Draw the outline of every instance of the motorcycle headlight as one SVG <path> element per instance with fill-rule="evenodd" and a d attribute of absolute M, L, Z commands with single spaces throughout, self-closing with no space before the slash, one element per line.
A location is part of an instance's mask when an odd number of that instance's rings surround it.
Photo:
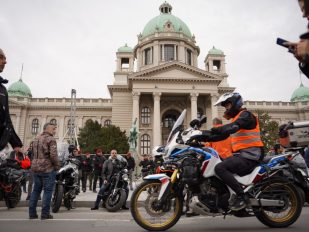
<path fill-rule="evenodd" d="M 122 178 L 124 181 L 128 181 L 128 175 L 127 174 L 123 174 L 122 177 Z"/>
<path fill-rule="evenodd" d="M 123 173 L 128 173 L 128 170 L 127 169 L 123 169 Z"/>

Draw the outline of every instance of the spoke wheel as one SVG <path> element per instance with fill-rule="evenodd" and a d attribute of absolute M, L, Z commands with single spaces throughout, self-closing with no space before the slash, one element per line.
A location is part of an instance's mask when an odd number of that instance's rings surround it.
<path fill-rule="evenodd" d="M 300 214 L 302 209 L 302 202 L 301 197 L 294 185 L 276 180 L 269 184 L 264 187 L 260 193 L 259 198 L 274 200 L 279 200 L 284 203 L 283 206 L 274 206 L 262 207 L 256 211 L 256 217 L 264 224 L 270 227 L 278 228 L 282 227 L 286 227 L 292 224 L 296 221 Z"/>
<path fill-rule="evenodd" d="M 132 195 L 131 202 L 131 208 L 130 206 L 131 213 L 134 219 L 139 225 L 145 229 L 152 231 L 166 230 L 175 225 L 181 216 L 183 203 L 178 197 L 172 198 L 167 201 L 162 208 L 163 209 L 158 209 L 156 205 L 161 187 L 161 183 L 156 181 L 146 181 L 139 185 L 135 190 Z"/>

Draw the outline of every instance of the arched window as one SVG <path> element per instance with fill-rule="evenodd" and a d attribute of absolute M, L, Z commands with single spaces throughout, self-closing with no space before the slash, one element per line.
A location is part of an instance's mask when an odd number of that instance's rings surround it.
<path fill-rule="evenodd" d="M 51 119 L 50 122 L 51 124 L 56 125 L 57 125 L 57 120 L 55 119 Z"/>
<path fill-rule="evenodd" d="M 31 133 L 33 134 L 37 134 L 39 129 L 39 120 L 36 118 L 32 120 L 32 124 Z"/>
<path fill-rule="evenodd" d="M 141 120 L 142 124 L 150 124 L 150 108 L 148 107 L 143 107 L 141 113 Z"/>
<path fill-rule="evenodd" d="M 141 153 L 142 155 L 146 154 L 150 154 L 150 136 L 147 134 L 143 134 L 141 137 Z"/>
<path fill-rule="evenodd" d="M 104 127 L 110 126 L 111 124 L 111 120 L 107 119 L 109 120 L 105 120 L 104 123 Z"/>
<path fill-rule="evenodd" d="M 174 124 L 175 123 L 177 118 L 176 115 L 172 114 L 167 114 L 164 118 L 163 123 L 163 127 L 170 128 L 172 128 Z"/>

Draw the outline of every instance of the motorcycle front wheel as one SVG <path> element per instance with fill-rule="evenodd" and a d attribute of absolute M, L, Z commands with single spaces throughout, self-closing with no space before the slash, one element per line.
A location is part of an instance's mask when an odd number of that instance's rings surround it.
<path fill-rule="evenodd" d="M 15 208 L 19 202 L 21 198 L 21 186 L 18 184 L 14 186 L 11 192 L 5 193 L 5 203 L 8 209 L 11 208 Z"/>
<path fill-rule="evenodd" d="M 115 212 L 121 208 L 124 204 L 126 200 L 126 193 L 124 189 L 118 189 L 116 193 L 114 194 L 110 194 L 107 198 L 105 202 L 105 206 L 107 210 L 107 211 L 111 212 Z"/>
<path fill-rule="evenodd" d="M 52 203 L 52 211 L 53 213 L 57 213 L 59 210 L 61 206 L 64 190 L 63 185 L 61 184 L 56 184 L 53 196 Z"/>
<path fill-rule="evenodd" d="M 133 217 L 137 224 L 138 224 L 143 228 L 150 231 L 163 231 L 168 229 L 175 225 L 179 219 L 182 213 L 183 205 L 182 200 L 178 197 L 174 197 L 167 200 L 162 209 L 156 209 L 156 205 L 161 187 L 161 182 L 155 180 L 149 181 L 147 180 L 139 185 L 135 190 L 132 195 L 131 200 L 130 210 Z"/>
<path fill-rule="evenodd" d="M 297 220 L 301 213 L 303 204 L 300 194 L 294 185 L 288 182 L 277 179 L 270 181 L 267 185 L 263 186 L 258 198 L 268 199 L 273 200 L 279 200 L 283 202 L 283 206 L 267 206 L 254 209 L 257 219 L 265 225 L 274 228 L 280 228 L 287 227 L 294 223 Z"/>

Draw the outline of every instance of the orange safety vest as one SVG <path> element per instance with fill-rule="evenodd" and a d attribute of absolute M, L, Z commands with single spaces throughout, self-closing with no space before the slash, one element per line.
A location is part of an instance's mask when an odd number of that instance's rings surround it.
<path fill-rule="evenodd" d="M 221 158 L 224 159 L 228 158 L 228 157 L 232 156 L 232 152 L 231 139 L 229 136 L 227 139 L 215 142 L 210 142 L 206 145 L 208 145 L 217 151 Z M 221 124 L 216 124 L 218 125 L 214 125 L 214 127 L 219 127 L 223 125 Z"/>
<path fill-rule="evenodd" d="M 257 117 L 256 119 L 256 126 L 255 128 L 250 130 L 242 129 L 231 135 L 231 141 L 233 153 L 243 149 L 253 147 L 262 147 L 264 146 L 262 140 L 261 140 L 259 123 Z M 240 111 L 232 120 L 232 122 L 236 121 L 239 118 L 240 114 L 244 111 Z"/>

